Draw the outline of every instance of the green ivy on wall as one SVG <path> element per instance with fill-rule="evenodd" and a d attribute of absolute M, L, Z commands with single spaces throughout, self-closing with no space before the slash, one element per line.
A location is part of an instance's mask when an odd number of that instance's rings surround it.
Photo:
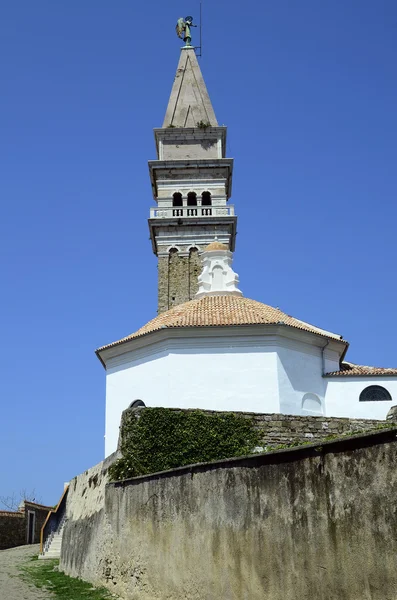
<path fill-rule="evenodd" d="M 122 458 L 116 461 L 109 469 L 110 479 L 114 481 L 157 472 L 199 462 L 207 462 L 250 454 L 259 443 L 259 432 L 255 429 L 253 420 L 232 413 L 220 414 L 206 414 L 198 410 L 180 412 L 163 408 L 146 408 L 138 413 L 131 411 L 124 413 L 121 435 L 121 446 Z"/>

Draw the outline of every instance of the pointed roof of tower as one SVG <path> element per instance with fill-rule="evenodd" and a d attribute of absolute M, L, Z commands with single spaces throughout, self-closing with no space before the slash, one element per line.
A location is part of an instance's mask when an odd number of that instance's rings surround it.
<path fill-rule="evenodd" d="M 197 59 L 194 48 L 183 48 L 181 54 L 166 114 L 162 128 L 173 127 L 197 127 L 197 124 L 201 122 L 217 128 L 218 124 L 210 99 Z"/>

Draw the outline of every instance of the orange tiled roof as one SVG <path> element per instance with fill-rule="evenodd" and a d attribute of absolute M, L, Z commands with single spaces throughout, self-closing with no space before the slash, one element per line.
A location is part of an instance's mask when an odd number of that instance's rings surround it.
<path fill-rule="evenodd" d="M 278 309 L 248 298 L 226 295 L 206 296 L 177 306 L 159 315 L 136 332 L 120 340 L 99 348 L 97 352 L 110 348 L 131 340 L 165 328 L 206 327 L 257 325 L 263 324 L 274 325 L 282 325 L 313 333 L 327 338 L 344 341 L 341 336 L 319 328 L 290 316 Z"/>
<path fill-rule="evenodd" d="M 397 376 L 397 369 L 389 368 L 384 368 L 367 366 L 357 365 L 353 363 L 347 362 L 342 362 L 340 370 L 332 372 L 326 374 L 326 377 L 331 376 L 386 376 L 388 375 L 393 376 Z"/>

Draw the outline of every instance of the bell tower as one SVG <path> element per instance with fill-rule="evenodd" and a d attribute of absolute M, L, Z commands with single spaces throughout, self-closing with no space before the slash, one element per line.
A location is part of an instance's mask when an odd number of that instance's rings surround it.
<path fill-rule="evenodd" d="M 218 124 L 197 59 L 194 48 L 188 46 L 181 49 L 181 55 L 163 126 L 154 130 L 158 160 L 149 161 L 150 178 L 156 206 L 150 209 L 149 227 L 153 251 L 158 256 L 158 313 L 163 312 L 174 306 L 193 299 L 198 290 L 198 277 L 201 271 L 199 255 L 209 243 L 216 241 L 226 245 L 230 251 L 234 251 L 237 218 L 234 214 L 234 207 L 228 203 L 232 190 L 233 159 L 226 157 L 226 142 L 227 128 Z"/>

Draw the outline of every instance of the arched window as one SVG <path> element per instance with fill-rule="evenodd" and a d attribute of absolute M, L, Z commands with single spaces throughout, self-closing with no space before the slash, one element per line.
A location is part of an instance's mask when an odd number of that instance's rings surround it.
<path fill-rule="evenodd" d="M 211 198 L 211 193 L 207 191 L 206 191 L 202 193 L 202 206 L 211 206 L 212 203 Z"/>
<path fill-rule="evenodd" d="M 138 399 L 137 399 L 130 404 L 129 408 L 133 408 L 132 409 L 140 407 L 146 407 L 145 403 L 142 400 Z"/>
<path fill-rule="evenodd" d="M 388 390 L 381 386 L 376 385 L 372 385 L 364 389 L 360 394 L 359 401 L 391 401 L 392 398 Z"/>
<path fill-rule="evenodd" d="M 183 205 L 182 194 L 180 193 L 174 193 L 173 196 L 173 207 L 182 207 Z"/>
<path fill-rule="evenodd" d="M 189 192 L 187 196 L 187 205 L 190 206 L 197 206 L 197 196 L 195 192 Z"/>

